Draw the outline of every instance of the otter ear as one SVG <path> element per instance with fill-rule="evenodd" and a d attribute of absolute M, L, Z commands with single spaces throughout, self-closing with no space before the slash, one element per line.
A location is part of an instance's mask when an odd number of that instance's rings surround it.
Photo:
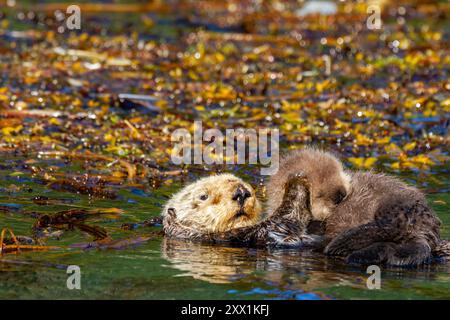
<path fill-rule="evenodd" d="M 176 212 L 175 208 L 168 208 L 167 212 L 170 217 L 172 218 L 176 218 Z"/>

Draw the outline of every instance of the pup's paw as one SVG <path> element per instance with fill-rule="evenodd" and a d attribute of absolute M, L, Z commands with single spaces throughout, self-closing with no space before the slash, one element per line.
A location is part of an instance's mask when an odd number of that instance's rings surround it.
<path fill-rule="evenodd" d="M 322 237 L 315 235 L 301 234 L 303 235 L 287 235 L 283 233 L 275 232 L 270 232 L 268 236 L 270 244 L 276 247 L 315 247 L 322 242 Z"/>
<path fill-rule="evenodd" d="M 298 172 L 297 173 L 293 173 L 289 175 L 285 185 L 285 186 L 287 190 L 290 186 L 291 187 L 299 185 L 308 186 L 308 180 L 304 172 Z"/>

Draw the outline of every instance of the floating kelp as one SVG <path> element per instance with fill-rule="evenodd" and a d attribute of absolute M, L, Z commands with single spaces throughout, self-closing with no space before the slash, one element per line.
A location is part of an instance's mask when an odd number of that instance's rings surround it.
<path fill-rule="evenodd" d="M 64 198 L 53 199 L 46 196 L 36 196 L 32 198 L 33 203 L 39 205 L 43 205 L 43 206 L 47 205 L 64 204 L 69 204 L 74 202 L 74 200 L 72 199 L 62 199 Z"/>
<path fill-rule="evenodd" d="M 104 187 L 104 183 L 102 180 L 93 178 L 94 179 L 84 178 L 86 179 L 68 179 L 53 181 L 47 186 L 52 189 L 72 192 L 87 195 L 94 197 L 102 198 L 113 199 L 117 197 L 116 193 L 112 190 Z"/>
<path fill-rule="evenodd" d="M 300 147 L 304 144 L 326 145 L 343 155 L 350 165 L 364 168 L 371 166 L 397 172 L 438 170 L 447 159 L 447 113 L 449 109 L 448 48 L 444 42 L 449 33 L 444 27 L 449 8 L 445 3 L 436 3 L 436 12 L 430 20 L 427 5 L 405 6 L 403 14 L 388 9 L 382 16 L 387 19 L 379 31 L 367 29 L 365 4 L 341 3 L 334 15 L 298 17 L 303 4 L 287 2 L 279 6 L 269 2 L 255 8 L 249 3 L 175 2 L 170 9 L 163 5 L 111 5 L 112 10 L 144 10 L 163 7 L 177 17 L 170 40 L 157 37 L 159 18 L 143 14 L 143 22 L 152 25 L 144 28 L 130 21 L 130 38 L 107 30 L 95 19 L 88 17 L 82 33 L 68 33 L 66 37 L 51 31 L 36 31 L 32 41 L 15 48 L 0 37 L 0 47 L 5 49 L 0 62 L 6 76 L 0 83 L 0 127 L 2 131 L 0 150 L 28 153 L 39 152 L 43 158 L 91 162 L 107 174 L 141 185 L 158 175 L 168 184 L 170 173 L 180 169 L 170 162 L 171 133 L 178 128 L 191 128 L 193 119 L 202 119 L 205 128 L 223 129 L 240 126 L 247 128 L 277 127 L 286 146 Z M 386 149 L 389 144 L 402 149 L 402 158 Z M 424 27 L 417 28 L 414 21 L 424 21 Z M 409 142 L 418 142 L 414 148 L 405 148 Z M 441 157 L 433 157 L 433 151 L 444 153 Z M 177 171 L 182 177 L 188 171 Z M 194 164 L 188 170 L 198 170 Z M 222 170 L 219 165 L 211 170 Z"/>
<path fill-rule="evenodd" d="M 111 208 L 109 209 L 74 209 L 62 211 L 52 215 L 46 214 L 39 215 L 38 219 L 33 225 L 32 230 L 34 238 L 39 239 L 48 237 L 54 234 L 54 229 L 61 231 L 72 230 L 75 228 L 87 233 L 92 236 L 93 236 L 95 241 L 100 240 L 108 239 L 108 234 L 105 228 L 98 226 L 94 226 L 84 223 L 87 218 L 98 215 L 106 215 L 116 217 L 122 213 L 122 210 Z"/>
<path fill-rule="evenodd" d="M 103 155 L 93 153 L 89 151 L 83 154 L 79 153 L 67 152 L 43 152 L 39 153 L 40 156 L 45 157 L 63 157 L 75 159 L 80 159 L 88 161 L 105 161 L 111 163 L 117 163 L 124 167 L 127 171 L 129 180 L 133 180 L 136 174 L 136 167 L 128 162 L 124 160 L 119 159 L 117 160 L 111 157 Z"/>
<path fill-rule="evenodd" d="M 42 251 L 56 249 L 59 247 L 51 246 L 34 245 L 33 240 L 27 237 L 16 237 L 12 230 L 7 228 L 2 228 L 0 235 L 0 254 L 7 253 L 17 253 L 21 251 Z M 10 239 L 6 238 L 6 233 L 9 233 Z"/>
<path fill-rule="evenodd" d="M 73 248 L 80 248 L 85 250 L 90 249 L 111 249 L 122 250 L 131 247 L 147 243 L 147 242 L 156 238 L 157 237 L 162 237 L 163 234 L 161 230 L 160 232 L 156 232 L 150 233 L 150 236 L 137 236 L 129 238 L 122 239 L 116 240 L 103 240 L 94 242 L 78 244 L 74 244 L 69 247 Z"/>

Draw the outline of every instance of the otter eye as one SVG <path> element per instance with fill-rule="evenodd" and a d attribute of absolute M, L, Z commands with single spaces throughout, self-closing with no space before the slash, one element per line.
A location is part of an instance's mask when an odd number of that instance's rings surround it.
<path fill-rule="evenodd" d="M 204 201 L 208 199 L 208 196 L 209 195 L 205 194 L 200 196 L 200 200 Z"/>
<path fill-rule="evenodd" d="M 337 205 L 338 204 L 342 202 L 342 201 L 346 196 L 346 192 L 343 190 L 338 190 L 332 197 L 332 199 L 333 203 Z"/>

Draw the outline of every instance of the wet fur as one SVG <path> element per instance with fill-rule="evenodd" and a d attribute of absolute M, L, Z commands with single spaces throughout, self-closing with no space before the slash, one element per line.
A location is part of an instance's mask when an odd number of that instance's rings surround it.
<path fill-rule="evenodd" d="M 231 242 L 248 245 L 280 247 L 315 247 L 320 246 L 322 239 L 320 236 L 308 235 L 306 231 L 308 224 L 312 221 L 312 217 L 310 203 L 310 185 L 306 178 L 300 174 L 290 175 L 282 189 L 284 190 L 282 203 L 268 218 L 256 225 L 244 228 L 240 228 L 212 235 L 212 239 L 216 242 Z"/>
<path fill-rule="evenodd" d="M 356 172 L 344 171 L 343 165 L 337 165 L 338 159 L 329 153 L 313 149 L 304 149 L 290 154 L 281 162 L 279 174 L 272 177 L 268 185 L 268 189 L 277 190 L 278 186 L 282 184 L 286 176 L 295 172 L 304 172 L 311 185 L 311 202 L 314 209 L 314 202 L 318 200 L 318 194 L 332 195 L 334 190 L 340 185 L 346 185 L 347 176 L 350 180 L 346 190 L 346 195 L 342 202 L 335 204 L 328 199 L 319 198 L 323 206 L 328 206 L 327 215 L 315 215 L 314 219 L 324 221 L 324 247 L 324 253 L 331 256 L 342 256 L 351 264 L 384 264 L 402 266 L 423 264 L 431 260 L 434 251 L 443 246 L 439 234 L 440 221 L 428 205 L 422 192 L 415 188 L 406 184 L 398 179 L 387 175 L 370 172 Z M 269 192 L 269 203 L 273 206 L 280 202 L 280 196 L 274 192 Z"/>
<path fill-rule="evenodd" d="M 320 248 L 328 255 L 344 257 L 349 264 L 385 264 L 399 266 L 419 265 L 430 261 L 436 256 L 448 255 L 450 251 L 448 243 L 440 240 L 439 232 L 440 222 L 427 203 L 424 195 L 417 189 L 391 176 L 369 172 L 353 172 L 345 171 L 338 159 L 331 154 L 312 149 L 293 152 L 283 159 L 279 173 L 272 177 L 268 185 L 269 197 L 268 203 L 269 211 L 268 218 L 258 223 L 249 220 L 245 226 L 214 221 L 212 225 L 207 225 L 207 220 L 203 221 L 199 228 L 192 215 L 197 208 L 188 201 L 184 203 L 186 189 L 191 192 L 197 189 L 190 186 L 186 187 L 169 202 L 164 210 L 164 228 L 166 235 L 203 241 L 237 243 L 246 245 L 305 246 Z M 171 207 L 178 206 L 175 210 L 181 210 L 180 201 L 184 205 L 188 205 L 189 219 L 181 219 Z M 337 190 L 344 191 L 344 198 L 337 202 L 335 194 Z M 221 207 L 231 209 L 227 196 Z M 217 178 L 211 178 L 215 189 L 220 184 Z M 323 231 L 320 236 L 312 235 L 314 229 Z M 319 207 L 313 205 L 318 199 L 321 204 Z M 232 191 L 228 190 L 224 193 L 229 195 Z M 219 220 L 227 216 L 221 215 Z M 231 174 L 227 179 L 231 180 Z"/>
<path fill-rule="evenodd" d="M 324 221 L 332 212 L 336 198 L 345 196 L 348 192 L 350 185 L 350 177 L 343 167 L 340 161 L 330 153 L 311 148 L 307 149 L 292 151 L 280 160 L 280 166 L 278 172 L 270 178 L 266 188 L 268 197 L 267 206 L 269 214 L 277 209 L 281 205 L 283 193 L 279 191 L 284 188 L 284 185 L 290 175 L 298 173 L 304 174 L 310 183 L 311 187 L 311 193 L 312 213 L 314 220 Z"/>
<path fill-rule="evenodd" d="M 220 232 L 236 228 L 254 225 L 261 220 L 261 206 L 252 187 L 240 179 L 230 174 L 222 174 L 203 178 L 185 187 L 171 198 L 164 207 L 162 215 L 165 234 L 172 237 L 193 239 L 200 238 L 205 234 Z M 232 200 L 233 194 L 239 185 L 244 187 L 251 192 L 251 196 L 247 198 L 243 206 Z M 202 194 L 208 196 L 206 200 L 201 199 Z M 170 217 L 176 216 L 175 220 Z"/>
<path fill-rule="evenodd" d="M 164 217 L 164 230 L 166 234 L 174 237 L 200 241 L 222 243 L 256 246 L 293 246 L 297 247 L 304 246 L 315 247 L 323 241 L 320 236 L 306 235 L 306 229 L 312 218 L 310 203 L 309 185 L 305 177 L 301 175 L 293 175 L 288 178 L 285 186 L 282 187 L 284 191 L 282 204 L 266 219 L 256 224 L 242 227 L 229 228 L 223 231 L 210 231 L 203 229 L 197 229 L 187 226 L 177 215 L 176 210 L 171 210 L 171 204 L 167 204 L 167 212 Z"/>
<path fill-rule="evenodd" d="M 369 172 L 354 172 L 352 176 L 351 190 L 347 198 L 334 209 L 333 213 L 326 222 L 326 237 L 332 239 L 325 249 L 325 253 L 331 255 L 344 256 L 349 263 L 365 264 L 372 263 L 383 263 L 391 265 L 416 265 L 425 263 L 432 258 L 432 252 L 437 248 L 441 241 L 439 231 L 441 222 L 428 205 L 423 193 L 416 189 L 391 176 Z"/>

